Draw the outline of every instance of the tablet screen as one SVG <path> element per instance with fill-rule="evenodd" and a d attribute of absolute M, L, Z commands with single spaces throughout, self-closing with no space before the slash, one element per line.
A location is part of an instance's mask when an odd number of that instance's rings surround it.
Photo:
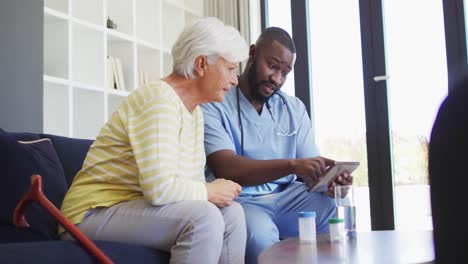
<path fill-rule="evenodd" d="M 359 162 L 344 162 L 336 161 L 335 164 L 326 169 L 326 170 L 318 182 L 309 189 L 309 192 L 323 192 L 327 191 L 328 187 L 331 182 L 335 180 L 335 178 L 343 172 L 347 170 L 350 174 L 359 167 Z"/>

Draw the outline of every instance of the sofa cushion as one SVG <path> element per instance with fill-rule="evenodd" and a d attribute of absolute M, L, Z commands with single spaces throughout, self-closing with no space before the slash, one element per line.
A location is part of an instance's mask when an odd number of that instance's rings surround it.
<path fill-rule="evenodd" d="M 60 136 L 53 135 L 49 134 L 40 134 L 40 138 L 49 138 L 52 142 L 62 164 L 65 174 L 67 181 L 69 187 L 72 182 L 74 177 L 81 168 L 88 151 L 90 147 L 93 142 L 93 140 L 71 138 Z"/>
<path fill-rule="evenodd" d="M 42 242 L 14 243 L 0 245 L 0 263 L 18 264 L 41 263 L 53 264 L 55 263 L 60 264 L 64 263 L 71 264 L 88 264 L 96 263 L 95 259 L 77 243 L 73 241 L 40 241 Z M 95 241 L 96 245 L 115 263 L 168 263 L 170 257 L 169 253 L 146 247 L 109 241 Z"/>
<path fill-rule="evenodd" d="M 42 176 L 44 193 L 47 197 L 56 207 L 60 208 L 62 201 L 67 189 L 67 186 L 62 166 L 54 149 L 50 140 L 44 139 L 20 143 L 11 135 L 0 129 L 0 220 L 0 225 L 5 225 L 12 226 L 14 210 L 19 201 L 29 189 L 31 174 L 38 174 Z M 28 208 L 26 216 L 29 223 L 31 225 L 30 230 L 40 235 L 45 239 L 57 239 L 57 223 L 36 203 L 32 203 Z"/>
<path fill-rule="evenodd" d="M 17 228 L 11 225 L 0 225 L 0 244 L 7 243 L 11 243 L 27 241 L 40 241 L 44 240 L 43 236 L 38 233 L 31 230 L 30 228 L 22 229 Z M 4 263 L 2 262 L 0 261 L 0 263 Z M 1 244 L 0 247 L 2 246 Z M 0 251 L 1 253 L 1 248 Z"/>

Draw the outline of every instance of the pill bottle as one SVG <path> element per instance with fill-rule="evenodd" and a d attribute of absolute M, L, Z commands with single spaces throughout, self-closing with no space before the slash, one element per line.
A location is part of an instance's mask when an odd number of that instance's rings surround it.
<path fill-rule="evenodd" d="M 328 221 L 329 225 L 330 235 L 330 241 L 332 242 L 336 241 L 340 241 L 344 239 L 345 230 L 344 229 L 344 220 L 340 218 L 330 218 Z"/>
<path fill-rule="evenodd" d="M 316 240 L 316 226 L 315 221 L 316 213 L 313 211 L 309 211 L 305 212 L 299 212 L 299 238 L 301 242 L 315 242 Z"/>

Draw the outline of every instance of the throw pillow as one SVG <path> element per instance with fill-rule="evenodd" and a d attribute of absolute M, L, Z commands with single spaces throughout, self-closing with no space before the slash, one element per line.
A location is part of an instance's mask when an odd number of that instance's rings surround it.
<path fill-rule="evenodd" d="M 19 142 L 6 132 L 0 128 L 0 224 L 13 225 L 13 216 L 16 205 L 29 189 L 31 174 L 38 174 L 42 176 L 44 193 L 51 202 L 59 209 L 67 189 L 67 185 L 62 166 L 50 140 L 44 139 L 26 142 Z M 29 205 L 27 212 L 27 220 L 31 226 L 30 230 L 39 234 L 45 239 L 57 239 L 57 222 L 38 204 L 34 202 Z"/>
<path fill-rule="evenodd" d="M 93 144 L 93 140 L 73 138 L 66 137 L 49 134 L 40 134 L 40 138 L 48 138 L 51 140 L 55 150 L 59 157 L 64 170 L 68 185 L 70 187 L 72 183 L 75 176 L 81 169 L 82 165 L 91 145 Z M 72 151 L 70 151 L 70 146 L 74 147 Z"/>

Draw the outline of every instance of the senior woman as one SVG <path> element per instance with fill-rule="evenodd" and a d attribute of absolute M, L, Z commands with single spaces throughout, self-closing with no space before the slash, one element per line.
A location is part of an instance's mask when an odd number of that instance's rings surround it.
<path fill-rule="evenodd" d="M 206 184 L 204 176 L 205 156 L 203 138 L 203 116 L 199 104 L 211 102 L 221 102 L 231 86 L 237 85 L 237 64 L 248 56 L 248 48 L 245 41 L 233 27 L 227 26 L 215 18 L 202 18 L 183 30 L 172 49 L 173 72 L 155 83 L 138 89 L 131 93 L 103 127 L 88 153 L 82 168 L 78 173 L 65 197 L 61 211 L 86 234 L 93 239 L 117 241 L 148 246 L 171 253 L 171 263 L 244 263 L 246 231 L 243 209 L 234 200 L 242 189 L 237 183 L 222 179 Z M 69 234 L 60 229 L 62 239 L 71 239 Z"/>

